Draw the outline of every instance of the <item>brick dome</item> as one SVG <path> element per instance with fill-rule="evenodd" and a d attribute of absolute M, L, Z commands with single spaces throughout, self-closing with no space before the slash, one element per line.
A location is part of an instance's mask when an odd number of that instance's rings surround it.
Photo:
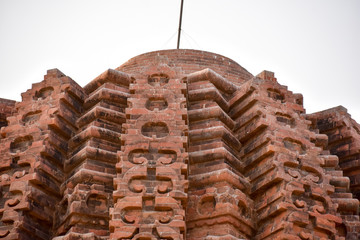
<path fill-rule="evenodd" d="M 211 69 L 232 82 L 238 85 L 252 78 L 254 76 L 244 68 L 234 61 L 221 55 L 209 52 L 189 49 L 174 49 L 172 50 L 164 50 L 151 52 L 139 55 L 129 60 L 117 68 L 117 70 L 133 75 L 136 78 L 142 77 L 140 75 L 153 66 L 162 66 L 166 65 L 175 70 L 177 78 L 207 68 Z"/>

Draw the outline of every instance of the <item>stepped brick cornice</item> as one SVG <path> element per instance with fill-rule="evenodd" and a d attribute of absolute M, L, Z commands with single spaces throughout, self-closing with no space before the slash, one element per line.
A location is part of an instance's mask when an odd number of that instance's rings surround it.
<path fill-rule="evenodd" d="M 194 50 L 165 50 L 142 54 L 131 59 L 116 69 L 109 69 L 83 87 L 57 69 L 48 70 L 43 80 L 22 94 L 22 102 L 0 99 L 0 240 L 95 240 L 116 239 L 153 240 L 157 239 L 258 240 L 281 239 L 304 240 L 351 240 L 360 239 L 359 202 L 360 196 L 360 126 L 342 106 L 307 115 L 303 105 L 303 97 L 288 90 L 286 86 L 279 84 L 273 72 L 264 71 L 254 76 L 234 61 L 218 54 Z"/>

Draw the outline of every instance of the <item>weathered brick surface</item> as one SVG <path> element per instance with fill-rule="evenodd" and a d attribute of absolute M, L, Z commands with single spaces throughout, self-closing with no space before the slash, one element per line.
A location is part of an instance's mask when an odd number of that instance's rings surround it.
<path fill-rule="evenodd" d="M 7 239 L 50 239 L 52 235 L 53 214 L 58 203 L 61 198 L 60 191 L 60 186 L 65 180 L 63 165 L 67 157 L 67 145 L 71 135 L 74 130 L 73 126 L 76 120 L 77 110 L 76 106 L 81 105 L 78 98 L 74 97 L 81 88 L 72 80 L 56 69 L 49 71 L 42 82 L 33 85 L 31 89 L 22 94 L 23 101 L 16 104 L 17 113 L 8 118 L 9 125 L 1 129 L 1 134 L 4 138 L 0 140 L 0 153 L 1 157 L 0 172 L 0 187 L 1 191 L 0 212 L 1 219 L 0 226 L 0 238 Z"/>
<path fill-rule="evenodd" d="M 187 138 L 187 127 L 185 123 L 186 117 L 186 99 L 184 95 L 186 91 L 186 85 L 174 77 L 171 71 L 163 71 L 150 73 L 147 78 L 136 79 L 130 86 L 131 96 L 128 100 L 128 107 L 126 111 L 127 120 L 123 127 L 123 132 L 121 136 L 122 146 L 118 154 L 120 160 L 116 167 L 118 172 L 117 177 L 114 181 L 114 206 L 111 210 L 111 217 L 110 228 L 111 232 L 110 239 L 185 239 L 185 212 L 187 196 L 187 166 L 188 156 L 186 152 Z"/>
<path fill-rule="evenodd" d="M 0 128 L 8 125 L 6 118 L 10 116 L 14 113 L 15 113 L 15 101 L 6 99 L 0 98 Z"/>
<path fill-rule="evenodd" d="M 66 181 L 61 185 L 62 198 L 56 214 L 54 226 L 56 230 L 56 235 L 62 236 L 55 239 L 69 239 L 86 238 L 86 236 L 93 236 L 88 239 L 95 239 L 109 235 L 109 209 L 113 204 L 112 198 L 113 186 L 113 180 L 116 175 L 115 165 L 117 162 L 117 157 L 116 153 L 120 146 L 121 127 L 125 120 L 125 110 L 129 93 L 129 85 L 131 80 L 128 75 L 117 71 L 109 69 L 84 87 L 86 97 L 83 104 L 83 108 L 81 116 L 76 120 L 76 126 L 78 129 L 69 141 L 68 153 L 68 158 L 64 163 L 64 169 L 66 176 Z"/>
<path fill-rule="evenodd" d="M 189 201 L 187 212 L 188 239 L 248 239 L 255 233 L 253 202 L 249 197 L 249 182 L 242 174 L 243 164 L 240 158 L 241 143 L 236 137 L 234 132 L 235 122 L 229 115 L 229 101 L 239 88 L 210 69 L 206 69 L 186 76 L 188 87 L 188 93 L 189 141 L 189 158 L 190 162 L 189 171 Z"/>
<path fill-rule="evenodd" d="M 131 59 L 116 69 L 130 74 L 136 78 L 147 78 L 146 73 L 149 67 L 150 66 L 156 64 L 161 72 L 163 66 L 170 66 L 177 79 L 184 76 L 207 68 L 211 69 L 235 84 L 240 84 L 252 78 L 252 74 L 237 63 L 226 57 L 216 54 L 204 51 L 198 51 L 181 49 L 179 50 L 167 50 L 151 52 L 140 55 Z"/>
<path fill-rule="evenodd" d="M 306 116 L 301 93 L 296 95 L 278 83 L 273 72 L 265 71 L 254 77 L 238 64 L 220 55 L 196 50 L 168 50 L 148 53 L 133 58 L 115 70 L 109 69 L 82 88 L 56 69 L 49 70 L 43 82 L 33 84 L 32 88 L 22 95 L 22 102 L 0 99 L 0 182 L 0 239 L 41 239 L 66 240 L 135 239 L 139 240 L 162 239 L 212 239 L 216 240 L 261 239 L 333 239 L 360 239 L 359 204 L 360 128 L 342 106 Z"/>
<path fill-rule="evenodd" d="M 353 120 L 344 107 L 340 106 L 334 108 L 311 114 L 306 116 L 312 123 L 312 129 L 317 132 L 327 135 L 328 140 L 324 145 L 324 149 L 337 156 L 339 158 L 331 160 L 327 167 L 328 174 L 332 175 L 332 179 L 331 183 L 335 188 L 335 193 L 332 194 L 332 198 L 339 204 L 338 210 L 341 214 L 345 224 L 347 233 L 349 237 L 351 236 L 355 239 L 360 238 L 359 208 L 360 192 L 360 125 Z"/>
<path fill-rule="evenodd" d="M 250 195 L 254 202 L 257 219 L 257 232 L 254 239 L 332 239 L 341 237 L 337 229 L 343 222 L 336 212 L 337 206 L 330 198 L 330 194 L 334 192 L 334 188 L 330 183 L 330 176 L 326 175 L 322 165 L 327 155 L 322 155 L 322 148 L 317 147 L 313 142 L 322 137 L 312 132 L 308 129 L 309 122 L 303 117 L 302 96 L 288 91 L 285 87 L 278 84 L 274 78 L 262 77 L 271 75 L 268 73 L 264 73 L 239 87 L 241 93 L 234 100 L 230 113 L 237 123 L 235 130 L 243 146 L 240 156 L 244 163 L 244 175 L 250 178 Z"/>

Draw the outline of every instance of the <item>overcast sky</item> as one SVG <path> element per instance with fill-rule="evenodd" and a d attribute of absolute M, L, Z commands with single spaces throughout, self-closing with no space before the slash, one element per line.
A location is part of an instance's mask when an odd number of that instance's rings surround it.
<path fill-rule="evenodd" d="M 254 75 L 264 70 L 274 71 L 279 82 L 294 92 L 303 94 L 305 107 L 309 113 L 341 105 L 347 108 L 352 117 L 360 123 L 360 0 L 247 0 L 184 0 L 183 31 L 180 48 L 187 48 L 203 50 L 221 54 L 234 60 Z M 47 69 L 57 68 L 83 86 L 109 68 L 116 68 L 131 58 L 143 53 L 156 50 L 176 48 L 178 22 L 179 18 L 180 0 L 105 0 L 101 1 L 81 0 L 0 0 L 0 97 L 21 101 L 21 94 L 31 87 L 31 83 L 42 81 Z"/>

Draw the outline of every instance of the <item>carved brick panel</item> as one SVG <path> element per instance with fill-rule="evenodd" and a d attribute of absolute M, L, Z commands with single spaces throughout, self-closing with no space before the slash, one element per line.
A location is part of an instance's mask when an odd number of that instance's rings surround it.
<path fill-rule="evenodd" d="M 119 162 L 116 166 L 118 174 L 114 181 L 114 207 L 110 211 L 111 219 L 110 223 L 111 239 L 185 239 L 185 210 L 187 199 L 187 167 L 188 155 L 186 151 L 187 146 L 186 103 L 185 92 L 187 86 L 178 79 L 170 78 L 167 73 L 150 73 L 147 79 L 137 79 L 130 87 L 131 96 L 128 100 L 128 107 L 126 111 L 126 122 L 123 126 L 123 133 L 121 137 L 122 147 L 118 154 Z"/>
<path fill-rule="evenodd" d="M 16 104 L 17 113 L 8 118 L 9 125 L 1 129 L 2 140 L 0 146 L 1 163 L 0 168 L 0 239 L 49 239 L 52 235 L 53 215 L 56 206 L 60 200 L 60 185 L 65 179 L 63 171 L 63 164 L 67 156 L 68 141 L 75 128 L 75 121 L 80 112 L 84 95 L 79 85 L 56 69 L 54 70 L 49 70 L 43 82 L 35 84 L 26 92 L 22 94 L 23 101 Z"/>
<path fill-rule="evenodd" d="M 300 240 L 360 240 L 359 202 L 360 186 L 360 127 L 342 106 L 316 113 L 306 115 L 301 94 L 295 94 L 279 83 L 272 72 L 264 71 L 255 77 L 231 59 L 208 52 L 182 49 L 151 52 L 133 58 L 115 70 L 109 69 L 83 87 L 56 69 L 49 70 L 43 81 L 35 84 L 23 94 L 21 103 L 0 98 L 0 240 L 112 240 L 129 239 L 140 240 L 173 239 L 238 240 L 243 239 L 260 240 L 281 239 Z"/>

